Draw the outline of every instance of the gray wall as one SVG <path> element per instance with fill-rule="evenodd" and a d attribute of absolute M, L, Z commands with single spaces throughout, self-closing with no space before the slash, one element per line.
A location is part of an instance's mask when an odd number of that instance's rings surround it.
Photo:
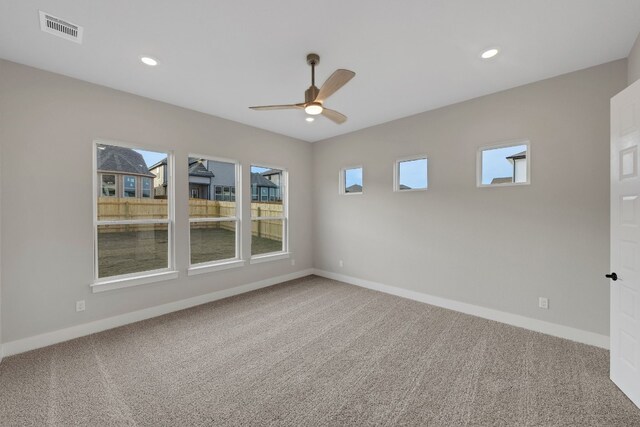
<path fill-rule="evenodd" d="M 628 83 L 629 85 L 633 83 L 640 78 L 640 33 L 629 54 L 628 59 Z"/>
<path fill-rule="evenodd" d="M 609 285 L 604 276 L 609 267 L 609 99 L 627 85 L 627 62 L 621 60 L 369 128 L 313 144 L 314 184 L 314 256 L 316 268 L 420 292 L 609 335 Z M 518 187 L 476 188 L 476 151 L 479 146 L 527 138 L 531 143 L 531 185 Z M 425 192 L 392 193 L 392 175 L 394 159 L 425 152 L 429 157 L 429 189 Z M 351 165 L 364 165 L 364 195 L 338 196 L 339 169 Z M 537 309 L 538 296 L 550 297 L 550 310 Z"/>
<path fill-rule="evenodd" d="M 3 199 L 1 252 L 4 256 L 2 273 L 2 340 L 6 342 L 91 321 L 297 271 L 312 267 L 310 170 L 312 150 L 310 144 L 225 120 L 5 61 L 0 60 L 1 175 Z M 92 165 L 92 142 L 95 137 L 141 144 L 174 151 L 176 158 L 176 229 L 177 266 L 181 274 L 177 280 L 94 294 L 89 289 L 93 274 Z M 188 263 L 188 200 L 187 155 L 192 152 L 242 161 L 245 184 L 249 179 L 249 167 L 252 162 L 281 165 L 290 171 L 290 206 L 291 248 L 297 261 L 294 268 L 288 260 L 249 265 L 244 268 L 188 277 L 184 274 Z M 244 216 L 249 217 L 250 191 L 244 191 Z M 86 312 L 75 313 L 75 300 L 86 300 Z M 245 256 L 249 253 L 250 235 L 247 231 L 243 241 Z M 30 192 L 34 188 L 40 189 L 37 196 Z M 250 222 L 246 220 L 244 229 L 249 230 Z"/>

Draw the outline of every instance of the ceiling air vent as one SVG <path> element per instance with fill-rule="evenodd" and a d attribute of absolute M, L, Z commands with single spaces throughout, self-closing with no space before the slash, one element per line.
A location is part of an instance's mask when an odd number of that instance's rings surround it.
<path fill-rule="evenodd" d="M 77 43 L 82 43 L 83 28 L 77 25 L 39 10 L 41 31 L 43 31 Z"/>

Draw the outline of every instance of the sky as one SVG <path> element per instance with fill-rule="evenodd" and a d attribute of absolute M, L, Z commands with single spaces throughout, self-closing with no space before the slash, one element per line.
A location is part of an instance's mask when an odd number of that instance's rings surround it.
<path fill-rule="evenodd" d="M 399 163 L 399 176 L 400 174 L 399 184 L 407 186 L 413 189 L 422 188 L 427 188 L 427 159 L 415 159 L 417 160 L 403 161 Z"/>
<path fill-rule="evenodd" d="M 362 186 L 362 168 L 355 168 L 351 169 L 345 169 L 345 189 L 352 185 L 357 184 Z"/>
<path fill-rule="evenodd" d="M 164 153 L 144 150 L 135 149 L 134 151 L 140 153 L 143 157 L 146 163 L 147 167 L 149 167 L 166 158 L 168 153 Z"/>
<path fill-rule="evenodd" d="M 505 158 L 511 155 L 527 150 L 527 145 L 519 145 L 515 146 L 486 150 L 482 152 L 482 184 L 490 184 L 493 178 L 504 177 L 513 177 L 513 165 Z"/>
<path fill-rule="evenodd" d="M 270 168 L 261 167 L 255 166 L 251 166 L 251 173 L 261 173 L 266 171 L 270 169 Z"/>

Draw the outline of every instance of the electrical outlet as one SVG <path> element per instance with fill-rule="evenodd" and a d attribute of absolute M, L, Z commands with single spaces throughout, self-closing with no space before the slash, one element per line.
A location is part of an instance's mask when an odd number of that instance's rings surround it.
<path fill-rule="evenodd" d="M 79 300 L 81 301 L 76 301 L 76 311 L 79 312 L 85 311 L 85 300 Z"/>
<path fill-rule="evenodd" d="M 296 262 L 295 259 L 292 259 L 291 262 L 291 266 L 295 266 Z"/>
<path fill-rule="evenodd" d="M 339 260 L 339 267 L 343 267 L 344 265 L 343 260 Z"/>
<path fill-rule="evenodd" d="M 549 302 L 548 298 L 544 297 L 539 297 L 539 308 L 544 309 L 548 309 L 549 307 Z"/>

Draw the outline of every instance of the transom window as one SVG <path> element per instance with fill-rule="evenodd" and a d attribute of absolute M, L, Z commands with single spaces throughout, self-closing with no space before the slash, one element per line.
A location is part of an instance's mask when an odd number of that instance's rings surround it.
<path fill-rule="evenodd" d="M 394 171 L 394 191 L 405 191 L 426 190 L 428 186 L 428 174 L 427 159 L 425 155 L 417 157 L 402 159 L 395 162 Z"/>
<path fill-rule="evenodd" d="M 170 156 L 167 152 L 152 151 L 110 144 L 96 143 L 95 147 L 96 165 L 95 175 L 100 183 L 96 190 L 95 222 L 95 283 L 108 279 L 134 277 L 167 270 L 172 266 L 171 248 L 170 241 L 172 221 L 169 196 L 157 199 L 154 198 L 151 186 L 155 176 L 150 169 L 153 164 L 161 160 L 166 163 Z M 115 197 L 117 185 L 122 185 L 122 197 Z"/>
<path fill-rule="evenodd" d="M 234 161 L 225 161 L 202 157 L 190 156 L 189 161 L 189 186 L 198 193 L 196 197 L 192 192 L 192 197 L 189 201 L 190 243 L 190 265 L 218 264 L 240 259 L 240 220 L 241 208 L 235 198 L 235 192 L 240 180 L 240 165 Z"/>
<path fill-rule="evenodd" d="M 530 181 L 530 150 L 529 141 L 515 144 L 505 144 L 496 146 L 480 148 L 478 152 L 478 164 L 477 181 L 478 186 L 495 186 L 528 184 Z"/>
<path fill-rule="evenodd" d="M 340 194 L 363 194 L 363 167 L 358 167 L 345 168 L 340 171 L 339 184 L 339 190 Z"/>
<path fill-rule="evenodd" d="M 253 165 L 251 169 L 251 177 L 252 199 L 251 208 L 252 230 L 251 253 L 253 257 L 287 251 L 287 200 L 286 183 L 288 178 L 285 170 Z"/>

